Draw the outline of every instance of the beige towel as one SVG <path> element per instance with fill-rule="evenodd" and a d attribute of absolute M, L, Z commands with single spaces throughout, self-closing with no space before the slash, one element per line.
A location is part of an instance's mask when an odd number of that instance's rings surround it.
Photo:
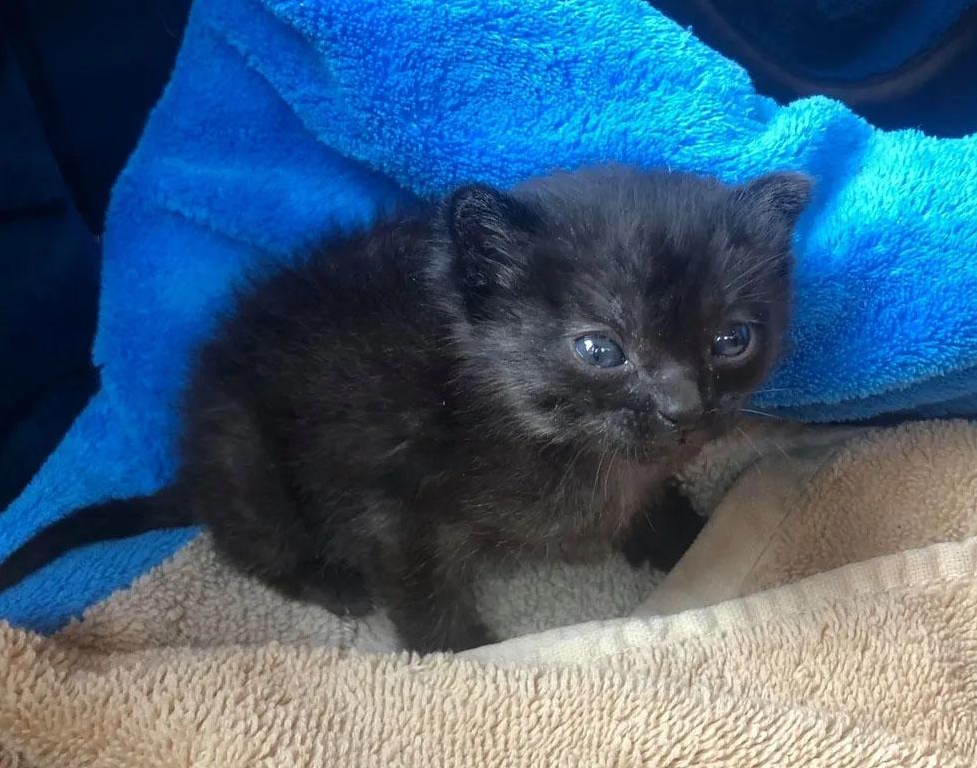
<path fill-rule="evenodd" d="M 486 575 L 486 597 L 508 588 L 513 599 L 488 607 L 497 626 L 531 626 L 525 615 L 554 605 L 581 607 L 577 614 L 597 621 L 523 636 L 458 657 L 412 658 L 383 651 L 392 637 L 382 619 L 354 626 L 278 600 L 216 566 L 203 539 L 128 590 L 93 611 L 51 640 L 0 627 L 0 765 L 33 766 L 551 766 L 975 766 L 977 758 L 977 428 L 965 423 L 927 423 L 855 436 L 809 432 L 755 446 L 761 458 L 723 496 L 703 535 L 677 569 L 639 606 L 642 580 L 611 564 L 587 573 L 562 569 Z M 591 597 L 581 601 L 557 591 L 576 583 Z M 572 609 L 543 610 L 552 624 Z"/>

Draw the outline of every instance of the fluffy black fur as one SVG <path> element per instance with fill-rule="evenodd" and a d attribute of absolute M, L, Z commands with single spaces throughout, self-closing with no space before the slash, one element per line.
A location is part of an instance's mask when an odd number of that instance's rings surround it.
<path fill-rule="evenodd" d="M 597 556 L 620 544 L 631 560 L 673 560 L 678 554 L 647 531 L 649 509 L 662 511 L 657 521 L 688 539 L 698 527 L 678 520 L 667 481 L 707 440 L 726 430 L 777 359 L 789 313 L 792 228 L 810 193 L 805 176 L 774 173 L 737 188 L 689 175 L 605 168 L 535 180 L 510 193 L 469 185 L 417 217 L 390 221 L 331 243 L 301 265 L 279 270 L 247 290 L 199 357 L 187 393 L 180 469 L 174 485 L 155 497 L 102 504 L 81 510 L 24 545 L 0 570 L 1 587 L 79 543 L 199 520 L 209 528 L 220 552 L 231 564 L 294 597 L 318 602 L 335 611 L 362 613 L 376 602 L 387 608 L 407 647 L 420 651 L 469 648 L 491 640 L 474 606 L 468 578 L 474 556 L 519 553 L 573 558 Z M 577 340 L 588 335 L 611 340 L 625 354 L 623 363 L 601 369 L 578 353 Z M 750 331 L 750 350 L 732 360 L 716 354 L 715 338 L 745 324 Z"/>

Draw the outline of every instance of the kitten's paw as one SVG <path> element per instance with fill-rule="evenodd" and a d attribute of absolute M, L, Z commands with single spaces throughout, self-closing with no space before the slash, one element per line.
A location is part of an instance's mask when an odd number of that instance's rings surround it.
<path fill-rule="evenodd" d="M 359 571 L 343 564 L 329 564 L 320 567 L 318 575 L 322 578 L 309 583 L 309 588 L 315 590 L 313 600 L 337 615 L 358 618 L 371 613 L 376 607 L 365 581 L 363 574 Z"/>
<path fill-rule="evenodd" d="M 675 486 L 671 484 L 666 487 L 664 495 L 647 509 L 644 514 L 639 514 L 627 536 L 620 542 L 619 549 L 633 568 L 649 566 L 654 569 L 667 572 L 673 568 L 698 536 L 705 524 L 705 519 L 696 512 L 687 497 Z"/>
<path fill-rule="evenodd" d="M 330 584 L 309 584 L 304 586 L 298 596 L 300 600 L 318 605 L 339 617 L 360 618 L 374 611 L 376 606 L 365 589 L 346 589 L 344 585 Z"/>
<path fill-rule="evenodd" d="M 276 589 L 290 599 L 317 605 L 340 617 L 360 618 L 375 610 L 376 606 L 367 588 L 363 576 L 357 571 L 342 565 L 317 565 L 310 566 L 306 572 L 289 579 L 281 578 L 270 583 Z"/>
<path fill-rule="evenodd" d="M 407 649 L 423 654 L 441 652 L 459 652 L 499 642 L 494 634 L 479 620 L 469 623 L 453 622 L 447 625 L 415 625 L 399 628 L 399 633 Z"/>
<path fill-rule="evenodd" d="M 451 650 L 458 652 L 496 643 L 498 639 L 493 632 L 480 622 L 477 622 L 464 632 L 452 639 L 453 643 Z"/>

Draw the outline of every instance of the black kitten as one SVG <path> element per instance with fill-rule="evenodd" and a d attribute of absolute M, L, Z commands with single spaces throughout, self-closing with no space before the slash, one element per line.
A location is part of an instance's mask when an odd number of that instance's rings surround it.
<path fill-rule="evenodd" d="M 809 181 L 798 174 L 772 174 L 738 188 L 687 175 L 608 168 L 535 180 L 509 194 L 482 186 L 466 186 L 418 218 L 388 222 L 332 243 L 301 266 L 280 270 L 248 291 L 199 357 L 186 402 L 181 464 L 175 484 L 158 495 L 88 507 L 38 535 L 7 562 L 0 586 L 81 542 L 202 521 L 227 561 L 292 596 L 358 614 L 377 601 L 387 608 L 407 647 L 421 651 L 469 648 L 492 640 L 474 607 L 469 582 L 473 556 L 515 552 L 575 558 L 602 554 L 618 543 L 637 562 L 649 537 L 633 524 L 660 498 L 666 482 L 708 439 L 724 431 L 777 359 L 789 310 L 792 228 L 809 195 Z"/>

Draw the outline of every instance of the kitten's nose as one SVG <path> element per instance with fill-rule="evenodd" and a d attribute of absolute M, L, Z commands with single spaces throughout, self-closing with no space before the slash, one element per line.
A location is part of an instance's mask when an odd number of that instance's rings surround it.
<path fill-rule="evenodd" d="M 698 420 L 703 415 L 703 405 L 700 393 L 696 382 L 678 372 L 671 374 L 666 374 L 659 384 L 656 400 L 657 415 L 666 426 L 673 428 L 689 426 Z"/>

